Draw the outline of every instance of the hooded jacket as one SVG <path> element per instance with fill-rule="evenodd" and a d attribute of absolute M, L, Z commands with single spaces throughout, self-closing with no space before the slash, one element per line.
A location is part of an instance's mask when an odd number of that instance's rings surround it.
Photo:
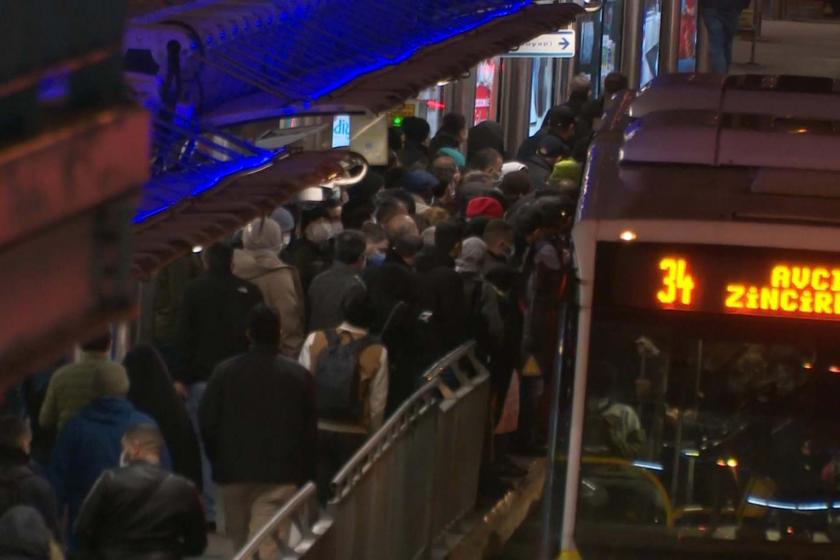
<path fill-rule="evenodd" d="M 248 311 L 261 302 L 261 294 L 257 287 L 227 271 L 223 272 L 208 271 L 188 284 L 184 294 L 182 307 L 179 316 L 177 345 L 180 362 L 173 372 L 173 378 L 186 383 L 206 382 L 216 365 L 226 359 L 247 349 L 246 322 Z"/>
<path fill-rule="evenodd" d="M 51 378 L 43 404 L 40 411 L 39 422 L 42 428 L 60 430 L 68 420 L 82 408 L 94 399 L 103 396 L 122 396 L 128 392 L 129 384 L 128 376 L 123 366 L 110 360 L 105 353 L 91 352 L 83 352 L 79 361 L 59 368 Z"/>
<path fill-rule="evenodd" d="M 261 293 L 264 301 L 278 315 L 280 323 L 280 347 L 283 354 L 296 359 L 302 346 L 305 334 L 304 297 L 298 274 L 294 267 L 285 263 L 273 252 L 267 249 L 247 250 L 234 251 L 233 268 L 235 275 L 256 285 Z"/>
<path fill-rule="evenodd" d="M 122 450 L 121 441 L 126 429 L 137 424 L 149 424 L 157 426 L 156 422 L 150 417 L 137 411 L 126 398 L 103 397 L 93 401 L 82 409 L 77 416 L 69 420 L 59 435 L 54 448 L 49 470 L 50 479 L 56 492 L 60 509 L 66 506 L 68 510 L 68 526 L 72 527 L 84 499 L 100 475 L 104 470 L 118 466 Z M 77 542 L 73 535 L 69 540 L 71 550 L 75 550 Z M 167 467 L 172 466 L 167 452 L 162 460 Z"/>

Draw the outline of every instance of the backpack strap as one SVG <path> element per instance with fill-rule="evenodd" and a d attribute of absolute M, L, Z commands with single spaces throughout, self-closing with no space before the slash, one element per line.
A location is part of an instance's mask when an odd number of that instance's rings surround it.
<path fill-rule="evenodd" d="M 380 342 L 379 337 L 373 335 L 367 334 L 357 339 L 353 339 L 348 344 L 352 345 L 356 353 L 359 354 L 368 347 L 372 345 Z"/>
<path fill-rule="evenodd" d="M 392 307 L 386 320 L 381 331 L 382 337 L 387 332 L 397 312 L 407 306 L 406 302 L 400 300 Z"/>
<path fill-rule="evenodd" d="M 340 344 L 341 340 L 337 329 L 327 329 L 323 331 L 325 336 L 328 348 L 336 346 Z"/>

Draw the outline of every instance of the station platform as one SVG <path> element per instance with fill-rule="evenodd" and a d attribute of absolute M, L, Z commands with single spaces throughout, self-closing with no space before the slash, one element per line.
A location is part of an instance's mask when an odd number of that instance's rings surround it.
<path fill-rule="evenodd" d="M 803 17 L 794 20 L 781 21 L 765 20 L 762 25 L 762 32 L 756 44 L 755 64 L 750 64 L 751 41 L 749 37 L 739 37 L 734 46 L 731 73 L 739 74 L 754 73 L 804 75 L 840 79 L 840 18 L 818 18 L 816 13 L 801 11 L 796 14 Z"/>

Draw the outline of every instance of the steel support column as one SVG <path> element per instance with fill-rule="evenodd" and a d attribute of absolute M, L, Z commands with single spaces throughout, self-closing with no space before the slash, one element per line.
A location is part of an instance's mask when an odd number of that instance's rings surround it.
<path fill-rule="evenodd" d="M 663 0 L 662 9 L 660 37 L 660 74 L 669 73 L 674 73 L 678 71 L 679 48 L 681 16 L 681 0 Z"/>
<path fill-rule="evenodd" d="M 624 13 L 622 35 L 621 58 L 621 71 L 627 76 L 630 88 L 635 89 L 639 88 L 640 78 L 641 48 L 641 33 L 643 9 L 642 0 L 626 0 L 624 6 Z"/>
<path fill-rule="evenodd" d="M 505 144 L 511 151 L 516 150 L 527 136 L 529 115 L 529 106 L 531 95 L 531 75 L 532 59 L 506 58 L 504 64 L 501 79 L 499 113 L 499 121 L 505 124 Z"/>

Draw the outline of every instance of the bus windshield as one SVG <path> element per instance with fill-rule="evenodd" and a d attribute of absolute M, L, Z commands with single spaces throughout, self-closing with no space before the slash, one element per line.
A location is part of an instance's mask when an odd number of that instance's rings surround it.
<path fill-rule="evenodd" d="M 656 527 L 681 539 L 693 537 L 756 542 L 840 543 L 840 324 L 830 321 L 683 312 L 599 305 L 597 291 L 589 340 L 585 413 L 577 530 L 597 527 L 600 534 L 609 527 L 638 537 L 641 526 Z"/>

